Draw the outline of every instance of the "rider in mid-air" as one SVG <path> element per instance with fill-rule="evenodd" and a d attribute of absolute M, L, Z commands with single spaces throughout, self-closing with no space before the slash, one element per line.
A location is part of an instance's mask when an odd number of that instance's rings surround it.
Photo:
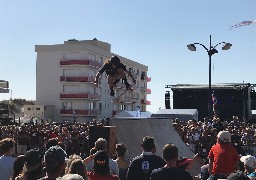
<path fill-rule="evenodd" d="M 113 96 L 115 95 L 113 88 L 120 80 L 122 78 L 126 86 L 126 89 L 130 89 L 132 90 L 131 86 L 127 81 L 126 75 L 125 72 L 132 78 L 134 84 L 136 84 L 136 81 L 131 72 L 126 69 L 125 65 L 121 63 L 119 58 L 117 56 L 113 56 L 109 59 L 105 60 L 103 67 L 99 70 L 95 77 L 95 79 L 94 83 L 97 88 L 99 83 L 98 80 L 100 75 L 105 71 L 108 76 L 108 82 L 110 90 L 110 95 Z"/>

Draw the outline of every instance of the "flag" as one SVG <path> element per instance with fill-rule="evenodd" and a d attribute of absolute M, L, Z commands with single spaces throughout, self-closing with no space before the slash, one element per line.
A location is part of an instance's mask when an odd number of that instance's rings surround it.
<path fill-rule="evenodd" d="M 212 98 L 213 110 L 214 114 L 215 112 L 215 107 L 217 104 L 217 98 L 214 94 L 213 92 L 212 94 Z"/>
<path fill-rule="evenodd" d="M 235 28 L 239 28 L 238 27 L 250 25 L 256 23 L 256 20 L 252 21 L 243 21 L 234 25 L 230 26 L 229 24 L 229 30 L 231 30 Z"/>

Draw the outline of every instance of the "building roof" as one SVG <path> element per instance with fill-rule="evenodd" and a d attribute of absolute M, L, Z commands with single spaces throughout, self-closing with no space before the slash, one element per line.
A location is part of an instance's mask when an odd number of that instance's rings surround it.
<path fill-rule="evenodd" d="M 248 87 L 246 88 L 252 87 L 250 88 L 256 87 L 256 84 L 244 83 L 220 83 L 218 84 L 213 84 L 211 85 L 212 89 L 240 89 L 244 87 Z M 174 85 L 166 85 L 165 89 L 166 88 L 171 88 L 172 90 L 189 89 L 207 89 L 209 88 L 209 84 L 178 84 Z"/>

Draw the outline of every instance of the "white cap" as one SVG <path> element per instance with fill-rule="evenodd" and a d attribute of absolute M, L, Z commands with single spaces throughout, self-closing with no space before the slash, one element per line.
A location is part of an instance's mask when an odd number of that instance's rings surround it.
<path fill-rule="evenodd" d="M 222 141 L 227 143 L 230 142 L 231 142 L 231 133 L 228 131 L 220 131 L 217 136 L 218 139 Z"/>
<path fill-rule="evenodd" d="M 242 156 L 240 159 L 240 161 L 244 163 L 244 165 L 245 165 L 254 169 L 256 169 L 256 158 L 254 156 L 248 155 L 246 156 Z"/>

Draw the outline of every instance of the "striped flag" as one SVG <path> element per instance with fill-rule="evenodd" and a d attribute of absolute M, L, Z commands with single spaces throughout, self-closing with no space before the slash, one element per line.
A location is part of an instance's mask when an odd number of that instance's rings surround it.
<path fill-rule="evenodd" d="M 256 20 L 252 21 L 243 21 L 234 25 L 230 26 L 229 24 L 229 30 L 231 30 L 235 28 L 239 28 L 238 27 L 250 25 L 256 23 Z"/>
<path fill-rule="evenodd" d="M 213 110 L 214 114 L 215 112 L 215 105 L 217 105 L 217 98 L 214 94 L 214 91 L 212 94 L 212 98 Z"/>

